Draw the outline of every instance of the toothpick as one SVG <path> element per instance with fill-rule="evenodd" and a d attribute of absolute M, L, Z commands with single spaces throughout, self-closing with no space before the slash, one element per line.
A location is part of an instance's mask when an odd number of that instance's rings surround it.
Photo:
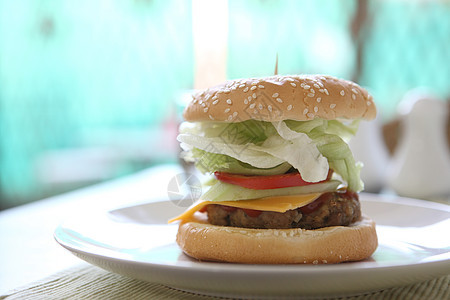
<path fill-rule="evenodd" d="M 274 75 L 278 75 L 278 53 L 276 53 L 276 61 Z"/>

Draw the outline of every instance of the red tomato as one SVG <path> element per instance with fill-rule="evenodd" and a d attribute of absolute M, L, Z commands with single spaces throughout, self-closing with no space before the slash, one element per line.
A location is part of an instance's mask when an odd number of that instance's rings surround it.
<path fill-rule="evenodd" d="M 262 176 L 241 175 L 222 172 L 215 172 L 214 174 L 217 179 L 223 182 L 240 186 L 245 188 L 262 190 L 265 189 L 272 189 L 290 187 L 310 185 L 316 183 L 307 182 L 303 180 L 299 172 L 293 173 L 282 174 L 278 175 Z M 326 179 L 317 183 L 323 182 L 327 180 L 331 177 L 332 171 L 330 170 Z"/>

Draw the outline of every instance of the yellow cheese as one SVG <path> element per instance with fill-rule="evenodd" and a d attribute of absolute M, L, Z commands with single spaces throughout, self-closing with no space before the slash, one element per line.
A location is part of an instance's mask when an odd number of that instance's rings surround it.
<path fill-rule="evenodd" d="M 266 211 L 283 212 L 301 207 L 309 204 L 318 198 L 322 193 L 315 193 L 313 194 L 286 196 L 276 196 L 250 200 L 232 201 L 208 201 L 198 200 L 192 205 L 182 214 L 169 220 L 170 223 L 180 220 L 185 221 L 190 220 L 194 213 L 200 210 L 210 204 L 216 204 L 229 206 L 239 208 Z"/>

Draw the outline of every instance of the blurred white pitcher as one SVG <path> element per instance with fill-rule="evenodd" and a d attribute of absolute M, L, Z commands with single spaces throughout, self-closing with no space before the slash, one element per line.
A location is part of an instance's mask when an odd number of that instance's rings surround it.
<path fill-rule="evenodd" d="M 386 179 L 386 168 L 389 158 L 388 152 L 382 137 L 380 121 L 380 114 L 379 112 L 376 119 L 372 121 L 360 120 L 359 128 L 354 138 L 352 138 L 349 144 L 356 161 L 359 161 L 363 163 L 363 167 L 361 171 L 361 178 L 364 183 L 364 191 L 374 193 L 380 192 L 384 187 Z"/>
<path fill-rule="evenodd" d="M 450 155 L 445 136 L 448 110 L 447 104 L 429 93 L 415 90 L 406 95 L 399 107 L 402 118 L 401 128 L 402 132 L 397 149 L 389 166 L 388 179 L 388 184 L 398 195 L 417 198 L 428 199 L 446 197 L 450 196 Z"/>

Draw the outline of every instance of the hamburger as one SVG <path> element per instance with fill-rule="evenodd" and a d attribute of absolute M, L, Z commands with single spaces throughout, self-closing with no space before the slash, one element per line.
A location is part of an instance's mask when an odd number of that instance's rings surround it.
<path fill-rule="evenodd" d="M 375 224 L 368 216 L 362 214 L 358 194 L 364 188 L 359 174 L 362 163 L 356 163 L 347 143 L 356 130 L 361 119 L 375 119 L 376 109 L 372 98 L 365 89 L 352 82 L 324 75 L 299 75 L 283 76 L 277 75 L 270 77 L 233 80 L 197 93 L 185 109 L 178 139 L 183 150 L 182 155 L 184 160 L 195 163 L 196 168 L 203 173 L 211 174 L 211 180 L 204 184 L 209 187 L 204 194 L 181 215 L 173 218 L 169 222 L 180 221 L 176 241 L 185 254 L 199 260 L 257 264 L 320 264 L 362 260 L 370 257 L 378 245 Z"/>

